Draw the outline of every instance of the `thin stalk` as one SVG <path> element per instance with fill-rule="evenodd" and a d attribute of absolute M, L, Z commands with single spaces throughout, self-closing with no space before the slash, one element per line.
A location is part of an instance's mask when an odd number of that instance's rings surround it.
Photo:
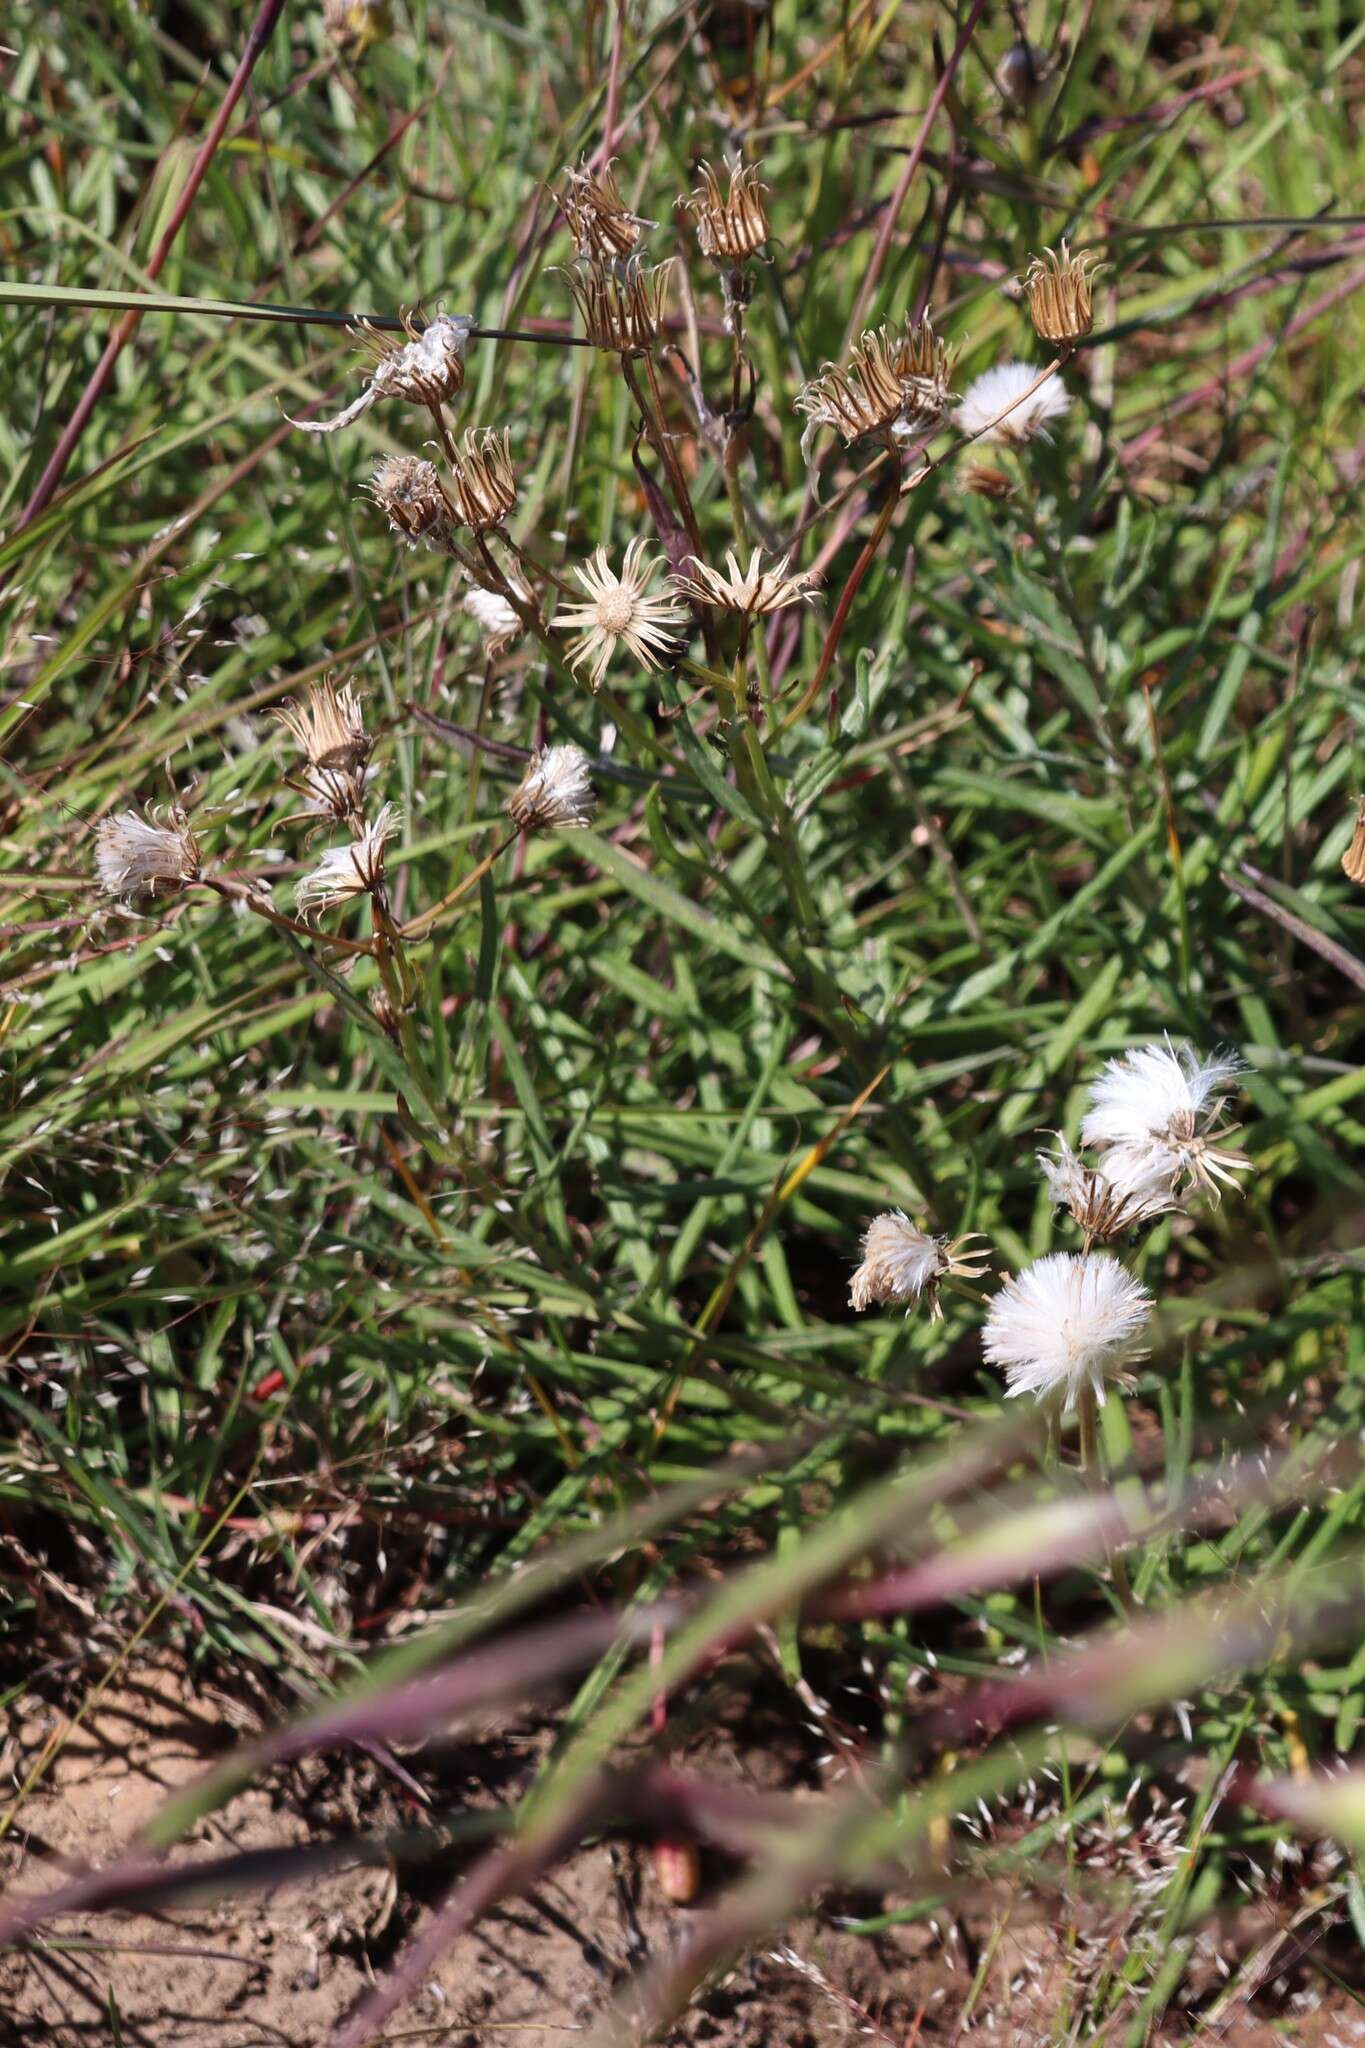
<path fill-rule="evenodd" d="M 435 920 L 461 900 L 490 870 L 503 853 L 522 835 L 519 827 L 500 840 L 491 850 L 461 881 L 448 895 L 419 915 L 397 928 L 400 938 L 410 939 L 425 935 Z"/>

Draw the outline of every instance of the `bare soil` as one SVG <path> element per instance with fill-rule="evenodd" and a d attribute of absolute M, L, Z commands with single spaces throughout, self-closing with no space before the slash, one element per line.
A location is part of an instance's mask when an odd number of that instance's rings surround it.
<path fill-rule="evenodd" d="M 165 1910 L 68 1916 L 29 1950 L 0 1958 L 0 2045 L 16 2048 L 320 2048 L 425 1917 L 452 1873 L 354 1866 L 297 1884 Z M 983 1898 L 980 1911 L 860 1938 L 839 1924 L 881 1902 L 828 1899 L 787 1930 L 771 1952 L 748 1957 L 694 2006 L 669 2040 L 698 2048 L 817 2048 L 862 2038 L 907 2048 L 961 2041 L 1020 2048 L 1051 2041 L 1071 1969 L 1041 1908 Z M 581 1849 L 530 1895 L 494 1913 L 450 1949 L 386 2036 L 449 2048 L 557 2048 L 583 2037 L 630 1975 L 685 1934 L 692 1912 L 662 1897 L 647 1847 L 607 1842 Z M 188 1690 L 177 1664 L 164 1658 L 120 1680 L 76 1728 L 54 1707 L 30 1699 L 10 1727 L 3 1760 L 8 1784 L 17 1790 L 55 1732 L 65 1738 L 0 1853 L 7 1890 L 49 1890 L 69 1866 L 109 1862 L 164 1800 L 240 1737 L 240 1718 L 218 1697 Z M 202 1826 L 181 1854 L 206 1857 L 287 1847 L 341 1832 L 411 1826 L 416 1815 L 400 1783 L 364 1758 L 277 1776 L 242 1793 Z M 1261 1996 L 1235 2001 L 1200 2038 L 1239 2048 L 1290 2042 L 1309 2048 L 1365 2045 L 1365 2018 L 1350 1996 L 1294 1972 L 1291 1944 L 1270 2013 L 1255 2010 Z M 501 1798 L 543 1748 L 544 1730 L 531 1723 L 443 1758 L 444 1788 L 474 1806 Z M 813 1790 L 811 1759 L 784 1755 L 780 1742 L 743 1754 L 723 1732 L 711 1736 L 710 1770 L 768 1786 Z M 1165 2026 L 1164 2042 L 1196 2039 L 1193 2024 Z M 1239 1933 L 1243 1953 L 1275 1932 Z"/>

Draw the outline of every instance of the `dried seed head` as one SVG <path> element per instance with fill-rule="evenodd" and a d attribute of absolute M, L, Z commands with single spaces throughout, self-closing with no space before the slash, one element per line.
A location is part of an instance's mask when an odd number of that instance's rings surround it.
<path fill-rule="evenodd" d="M 310 814 L 352 824 L 363 812 L 367 765 L 374 741 L 365 729 L 362 706 L 353 684 L 348 681 L 339 687 L 330 679 L 311 687 L 304 707 L 289 701 L 273 715 L 291 733 L 304 757 L 301 781 Z"/>
<path fill-rule="evenodd" d="M 372 822 L 363 824 L 349 844 L 327 850 L 315 870 L 295 884 L 295 901 L 299 911 L 324 910 L 372 890 L 383 881 L 386 845 L 401 823 L 401 811 L 392 804 L 385 804 Z"/>
<path fill-rule="evenodd" d="M 926 320 L 900 330 L 888 326 L 864 332 L 845 369 L 829 364 L 797 394 L 796 407 L 809 416 L 811 423 L 803 437 L 803 448 L 819 426 L 832 426 L 848 443 L 873 434 L 894 443 L 924 437 L 940 424 L 951 402 L 951 378 L 955 357 Z"/>
<path fill-rule="evenodd" d="M 388 519 L 391 529 L 414 548 L 420 541 L 437 552 L 450 553 L 453 543 L 453 512 L 434 464 L 427 460 L 401 455 L 382 457 L 375 467 L 369 493 Z"/>
<path fill-rule="evenodd" d="M 1224 1147 L 1233 1130 L 1222 1123 L 1229 1095 L 1239 1086 L 1244 1063 L 1236 1053 L 1224 1052 L 1203 1057 L 1188 1043 L 1177 1048 L 1168 1040 L 1131 1049 L 1122 1059 L 1111 1060 L 1090 1088 L 1090 1105 L 1080 1128 L 1085 1144 L 1104 1148 L 1103 1169 L 1108 1179 L 1133 1187 L 1163 1176 L 1175 1186 L 1188 1185 L 1219 1201 L 1222 1186 L 1236 1187 L 1235 1174 L 1250 1169 L 1251 1161 Z"/>
<path fill-rule="evenodd" d="M 698 168 L 702 182 L 682 204 L 693 215 L 698 244 L 703 254 L 721 266 L 741 264 L 764 246 L 769 231 L 763 202 L 768 189 L 760 179 L 760 166 L 730 162 L 728 192 L 723 196 L 719 177 L 709 164 L 703 161 Z"/>
<path fill-rule="evenodd" d="M 1093 326 L 1093 279 L 1103 267 L 1092 253 L 1073 258 L 1064 239 L 1059 252 L 1046 249 L 1041 257 L 1034 257 L 1022 282 L 1034 327 L 1040 338 L 1058 345 L 1072 345 L 1090 333 Z"/>
<path fill-rule="evenodd" d="M 174 804 L 160 812 L 149 806 L 145 814 L 130 809 L 101 819 L 96 829 L 95 867 L 99 886 L 111 897 L 128 899 L 171 895 L 198 880 L 203 868 L 200 850 L 184 811 Z"/>
<path fill-rule="evenodd" d="M 657 225 L 626 210 L 614 176 L 614 158 L 599 172 L 592 171 L 585 157 L 576 168 L 565 168 L 565 186 L 554 194 L 568 227 L 580 258 L 608 263 L 632 256 L 644 231 Z"/>
<path fill-rule="evenodd" d="M 1163 1171 L 1160 1162 L 1132 1171 L 1121 1157 L 1114 1161 L 1112 1174 L 1108 1162 L 1092 1168 L 1083 1162 L 1059 1133 L 1057 1155 L 1039 1154 L 1037 1158 L 1055 1205 L 1067 1207 L 1079 1227 L 1093 1240 L 1104 1243 L 1125 1234 L 1159 1215 L 1179 1207 L 1169 1171 Z"/>
<path fill-rule="evenodd" d="M 945 1276 L 954 1275 L 975 1280 L 986 1270 L 984 1253 L 966 1250 L 976 1233 L 953 1240 L 929 1235 L 912 1224 L 900 1210 L 880 1213 L 868 1226 L 862 1242 L 862 1259 L 850 1282 L 850 1305 L 857 1311 L 889 1303 L 904 1304 L 907 1310 L 924 1298 L 933 1317 L 942 1319 L 937 1290 Z"/>
<path fill-rule="evenodd" d="M 963 476 L 964 487 L 970 492 L 999 501 L 1007 499 L 1012 496 L 1016 488 L 1014 480 L 1002 470 L 981 464 L 968 467 Z"/>
<path fill-rule="evenodd" d="M 1353 835 L 1350 845 L 1341 860 L 1341 866 L 1347 877 L 1358 884 L 1365 883 L 1365 797 L 1357 798 L 1357 809 Z"/>
<path fill-rule="evenodd" d="M 565 269 L 563 273 L 582 318 L 587 339 L 600 349 L 630 357 L 649 353 L 663 322 L 673 263 L 672 258 L 650 269 L 632 258 L 612 268 L 597 260 L 581 262 Z"/>
<path fill-rule="evenodd" d="M 482 434 L 472 431 L 465 433 L 458 448 L 449 457 L 449 480 L 447 494 L 455 519 L 478 534 L 501 525 L 516 504 L 517 491 L 516 479 L 510 456 L 510 437 L 508 431 L 485 430 Z"/>
<path fill-rule="evenodd" d="M 523 831 L 542 829 L 579 829 L 591 826 L 596 806 L 588 758 L 581 748 L 571 743 L 536 751 L 519 785 L 506 802 L 506 811 Z"/>
<path fill-rule="evenodd" d="M 465 380 L 464 356 L 472 323 L 468 316 L 439 316 L 421 328 L 408 313 L 400 315 L 408 339 L 402 343 L 363 320 L 350 330 L 373 362 L 369 383 L 358 399 L 329 421 L 289 421 L 300 430 L 316 434 L 332 433 L 353 423 L 380 398 L 397 398 L 433 409 L 457 394 Z"/>
<path fill-rule="evenodd" d="M 370 46 L 392 34 L 393 23 L 390 0 L 325 0 L 323 20 L 326 33 L 337 47 L 356 57 L 363 56 Z"/>
<path fill-rule="evenodd" d="M 592 689 L 599 689 L 608 663 L 620 643 L 641 667 L 654 671 L 666 665 L 674 654 L 679 637 L 692 625 L 688 610 L 671 595 L 672 583 L 666 580 L 661 593 L 650 594 L 649 587 L 660 565 L 659 558 L 649 556 L 645 540 L 637 538 L 628 545 L 619 576 L 611 568 L 606 548 L 598 548 L 589 564 L 575 567 L 574 573 L 587 594 L 588 601 L 561 608 L 555 623 L 579 634 L 565 651 L 571 668 L 587 664 Z"/>
<path fill-rule="evenodd" d="M 770 568 L 762 569 L 763 550 L 755 546 L 746 572 L 742 571 L 733 550 L 726 553 L 726 575 L 706 565 L 695 557 L 689 557 L 696 574 L 674 577 L 674 588 L 696 601 L 754 617 L 779 611 L 797 602 L 813 600 L 821 580 L 815 572 L 790 573 L 790 555 L 781 556 Z"/>
<path fill-rule="evenodd" d="M 493 658 L 504 652 L 514 644 L 524 630 L 522 620 L 510 602 L 499 592 L 474 584 L 462 599 L 462 609 L 478 624 L 486 656 Z"/>

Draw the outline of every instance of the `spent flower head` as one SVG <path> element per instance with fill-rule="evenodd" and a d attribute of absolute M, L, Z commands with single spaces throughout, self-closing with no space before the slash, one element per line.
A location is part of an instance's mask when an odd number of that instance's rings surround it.
<path fill-rule="evenodd" d="M 1228 1098 L 1245 1066 L 1238 1054 L 1227 1052 L 1203 1058 L 1188 1044 L 1175 1048 L 1168 1040 L 1136 1048 L 1108 1064 L 1091 1088 L 1090 1105 L 1081 1125 L 1082 1142 L 1104 1148 L 1103 1170 L 1112 1179 L 1134 1183 L 1164 1175 L 1174 1187 L 1186 1182 L 1219 1200 L 1221 1184 L 1235 1186 L 1235 1172 L 1249 1168 L 1249 1161 L 1214 1142 Z"/>
<path fill-rule="evenodd" d="M 388 519 L 391 530 L 400 536 L 410 548 L 422 543 L 437 552 L 450 553 L 454 542 L 454 514 L 434 464 L 425 459 L 399 455 L 382 457 L 376 464 L 369 489 L 371 497 Z"/>
<path fill-rule="evenodd" d="M 992 1301 L 982 1337 L 986 1360 L 1005 1369 L 1008 1398 L 1032 1393 L 1041 1400 L 1059 1397 L 1066 1413 L 1074 1409 L 1079 1392 L 1088 1384 L 1102 1403 L 1107 1382 L 1122 1380 L 1124 1367 L 1141 1355 L 1141 1341 L 1153 1303 L 1147 1290 L 1113 1257 L 1103 1253 L 1072 1254 L 1060 1251 L 1038 1260 L 1005 1283 Z"/>
<path fill-rule="evenodd" d="M 562 271 L 581 316 L 588 341 L 601 350 L 631 357 L 649 353 L 664 321 L 673 258 L 651 268 L 632 257 L 610 267 L 599 260 L 580 261 Z"/>
<path fill-rule="evenodd" d="M 1057 1155 L 1041 1153 L 1036 1156 L 1055 1205 L 1066 1207 L 1088 1238 L 1103 1243 L 1125 1234 L 1158 1215 L 1180 1207 L 1169 1174 L 1150 1166 L 1145 1173 L 1121 1159 L 1109 1160 L 1098 1166 L 1087 1165 L 1073 1150 L 1064 1136 L 1059 1133 Z"/>
<path fill-rule="evenodd" d="M 982 443 L 1021 447 L 1036 439 L 1050 440 L 1049 426 L 1068 412 L 1072 400 L 1055 373 L 1039 383 L 1041 372 L 1033 365 L 1011 360 L 993 367 L 976 378 L 965 392 L 955 416 L 955 426 L 963 434 Z"/>
<path fill-rule="evenodd" d="M 576 168 L 565 167 L 564 184 L 554 195 L 572 236 L 579 257 L 608 264 L 632 256 L 644 231 L 657 224 L 630 212 L 624 205 L 614 173 L 614 158 L 601 171 L 594 171 L 584 157 Z"/>
<path fill-rule="evenodd" d="M 779 611 L 797 602 L 813 600 L 821 580 L 814 571 L 790 573 L 790 555 L 782 556 L 766 569 L 762 568 L 763 549 L 754 547 L 747 570 L 741 570 L 734 551 L 726 551 L 726 574 L 690 556 L 696 574 L 681 574 L 673 579 L 675 588 L 698 602 L 754 617 Z"/>
<path fill-rule="evenodd" d="M 113 898 L 161 897 L 173 894 L 199 879 L 202 869 L 201 852 L 184 811 L 176 804 L 159 811 L 149 806 L 144 814 L 130 809 L 101 818 L 96 828 L 95 867 L 99 887 Z"/>
<path fill-rule="evenodd" d="M 659 557 L 649 557 L 645 540 L 637 537 L 628 544 L 619 576 L 612 570 L 606 548 L 598 548 L 588 565 L 575 565 L 574 573 L 587 594 L 588 601 L 567 606 L 559 614 L 556 622 L 579 635 L 566 650 L 570 667 L 588 666 L 591 688 L 599 689 L 611 656 L 620 642 L 640 666 L 652 670 L 665 666 L 674 655 L 681 635 L 691 628 L 690 612 L 670 594 L 672 586 L 667 580 L 661 592 L 651 594 L 649 587 L 660 565 Z"/>
<path fill-rule="evenodd" d="M 729 163 L 728 191 L 722 192 L 720 176 L 706 161 L 699 165 L 700 184 L 683 203 L 693 217 L 698 244 L 702 254 L 721 266 L 734 266 L 747 260 L 764 246 L 769 232 L 764 203 L 768 188 L 762 183 L 759 165 L 745 165 L 736 160 Z"/>
<path fill-rule="evenodd" d="M 976 1280 L 986 1271 L 985 1253 L 965 1250 L 977 1233 L 955 1239 L 931 1235 L 916 1227 L 901 1210 L 879 1213 L 867 1227 L 862 1242 L 862 1258 L 850 1281 L 850 1305 L 857 1311 L 888 1303 L 905 1304 L 907 1310 L 923 1298 L 927 1303 L 932 1317 L 943 1317 L 937 1294 L 942 1280 L 951 1275 Z"/>
<path fill-rule="evenodd" d="M 1022 282 L 1035 331 L 1041 339 L 1063 346 L 1072 345 L 1090 333 L 1093 325 L 1093 280 L 1101 266 L 1095 256 L 1088 252 L 1073 258 L 1063 238 L 1058 251 L 1048 250 L 1033 258 Z"/>
<path fill-rule="evenodd" d="M 362 706 L 354 685 L 348 681 L 339 686 L 330 679 L 311 687 L 303 707 L 290 700 L 273 714 L 294 738 L 304 758 L 299 783 L 306 795 L 309 814 L 351 824 L 362 815 L 369 757 L 374 743 L 365 728 Z"/>
<path fill-rule="evenodd" d="M 401 343 L 362 320 L 351 330 L 373 361 L 369 382 L 356 401 L 329 421 L 289 421 L 304 432 L 327 435 L 351 424 L 381 398 L 396 398 L 435 409 L 460 391 L 465 379 L 464 355 L 473 321 L 466 316 L 439 315 L 423 328 L 417 325 L 409 313 L 400 315 L 408 339 Z"/>
<path fill-rule="evenodd" d="M 820 426 L 832 426 L 848 444 L 866 436 L 878 436 L 892 445 L 925 437 L 941 423 L 952 401 L 951 378 L 955 358 L 927 319 L 906 327 L 885 326 L 864 332 L 844 369 L 829 363 L 799 391 L 795 405 L 811 419 L 803 438 L 803 450 Z"/>
<path fill-rule="evenodd" d="M 447 456 L 449 476 L 444 488 L 454 519 L 479 534 L 501 525 L 515 506 L 518 486 L 510 454 L 510 434 L 489 429 L 481 433 L 469 430 Z"/>
<path fill-rule="evenodd" d="M 361 823 L 351 842 L 327 850 L 314 870 L 295 884 L 295 902 L 301 912 L 327 909 L 375 889 L 384 879 L 386 844 L 401 824 L 401 813 L 397 806 L 387 802 L 371 821 Z"/>
<path fill-rule="evenodd" d="M 523 831 L 542 829 L 584 829 L 592 824 L 596 806 L 589 757 L 577 744 L 567 743 L 534 752 L 523 778 L 506 802 L 506 811 Z"/>
<path fill-rule="evenodd" d="M 523 621 L 509 600 L 500 592 L 475 584 L 465 594 L 462 600 L 462 609 L 479 627 L 485 654 L 491 658 L 500 655 L 513 645 L 523 632 Z"/>

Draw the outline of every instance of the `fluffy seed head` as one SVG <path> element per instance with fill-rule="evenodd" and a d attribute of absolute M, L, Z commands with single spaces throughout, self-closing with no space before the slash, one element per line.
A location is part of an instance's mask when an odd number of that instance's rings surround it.
<path fill-rule="evenodd" d="M 1070 345 L 1089 334 L 1093 325 L 1093 280 L 1101 267 L 1096 257 L 1088 253 L 1073 258 L 1064 239 L 1058 251 L 1044 250 L 1042 257 L 1034 256 L 1022 283 L 1037 336 L 1054 344 Z"/>
<path fill-rule="evenodd" d="M 540 829 L 579 829 L 591 826 L 596 806 L 588 756 L 576 744 L 568 743 L 535 752 L 519 785 L 508 799 L 505 808 L 516 824 L 524 831 Z"/>
<path fill-rule="evenodd" d="M 565 184 L 554 195 L 569 228 L 578 256 L 607 264 L 633 255 L 643 231 L 657 225 L 626 210 L 614 174 L 614 159 L 599 173 L 591 170 L 585 157 L 576 168 L 565 168 Z"/>
<path fill-rule="evenodd" d="M 201 853 L 184 811 L 173 805 L 160 812 L 150 807 L 144 814 L 131 809 L 101 819 L 96 827 L 95 869 L 100 888 L 113 898 L 161 897 L 174 894 L 198 879 L 202 870 Z"/>
<path fill-rule="evenodd" d="M 308 801 L 308 813 L 350 824 L 360 818 L 363 808 L 367 765 L 374 741 L 365 730 L 362 705 L 352 682 L 337 685 L 330 679 L 311 687 L 304 707 L 289 701 L 273 714 L 294 738 L 302 754 L 301 784 Z"/>
<path fill-rule="evenodd" d="M 619 576 L 611 569 L 606 548 L 599 548 L 588 564 L 576 566 L 574 572 L 589 600 L 562 608 L 556 622 L 579 634 L 565 652 L 572 668 L 588 665 L 590 685 L 596 692 L 619 642 L 641 667 L 652 670 L 665 666 L 674 654 L 681 635 L 691 628 L 690 612 L 671 595 L 672 582 L 666 581 L 661 592 L 650 595 L 649 587 L 660 565 L 658 557 L 649 557 L 645 541 L 639 537 L 628 545 Z"/>
<path fill-rule="evenodd" d="M 434 465 L 428 460 L 402 455 L 382 457 L 375 466 L 369 493 L 389 521 L 390 528 L 412 548 L 421 542 L 438 552 L 449 552 L 453 543 L 453 513 Z"/>
<path fill-rule="evenodd" d="M 1082 1142 L 1104 1148 L 1104 1173 L 1131 1184 L 1164 1175 L 1174 1186 L 1185 1180 L 1219 1199 L 1219 1183 L 1235 1185 L 1234 1173 L 1250 1164 L 1239 1155 L 1218 1149 L 1211 1139 L 1244 1064 L 1234 1052 L 1202 1058 L 1189 1044 L 1175 1048 L 1168 1040 L 1136 1048 L 1108 1064 L 1091 1088 L 1090 1107 L 1081 1125 Z"/>
<path fill-rule="evenodd" d="M 448 456 L 449 476 L 446 491 L 455 520 L 478 534 L 501 525 L 515 506 L 517 495 L 516 479 L 510 455 L 510 434 L 487 430 L 482 433 L 467 431 L 458 447 Z"/>
<path fill-rule="evenodd" d="M 956 413 L 955 425 L 965 436 L 984 442 L 1020 447 L 1036 439 L 1050 440 L 1049 426 L 1068 412 L 1071 398 L 1055 374 L 1039 385 L 1040 370 L 1027 363 L 1012 361 L 989 368 L 969 386 Z"/>
<path fill-rule="evenodd" d="M 486 654 L 494 658 L 513 645 L 523 630 L 522 620 L 512 605 L 501 593 L 475 584 L 466 593 L 462 601 L 462 608 L 478 625 Z"/>
<path fill-rule="evenodd" d="M 401 824 L 401 811 L 387 802 L 372 821 L 362 824 L 353 839 L 344 846 L 328 849 L 314 870 L 295 884 L 295 901 L 299 911 L 324 910 L 372 890 L 383 880 L 386 844 Z"/>
<path fill-rule="evenodd" d="M 599 260 L 581 261 L 563 272 L 581 316 L 588 340 L 599 349 L 631 357 L 649 353 L 665 317 L 673 258 L 649 269 L 633 256 L 611 267 Z"/>
<path fill-rule="evenodd" d="M 763 549 L 754 547 L 747 570 L 743 572 L 733 551 L 727 551 L 725 575 L 690 556 L 696 574 L 676 576 L 673 587 L 696 601 L 754 617 L 778 611 L 796 602 L 813 600 L 821 579 L 813 572 L 790 573 L 790 555 L 784 555 L 768 568 L 762 569 Z"/>
<path fill-rule="evenodd" d="M 966 1252 L 970 1237 L 953 1239 L 929 1235 L 914 1225 L 900 1210 L 880 1213 L 869 1225 L 862 1240 L 862 1259 L 850 1281 L 850 1304 L 858 1312 L 886 1303 L 904 1303 L 907 1310 L 922 1298 L 926 1300 L 932 1317 L 942 1318 L 937 1289 L 948 1274 L 976 1280 L 986 1269 L 981 1252 Z"/>
<path fill-rule="evenodd" d="M 1086 1164 L 1059 1133 L 1057 1154 L 1036 1155 L 1055 1205 L 1066 1207 L 1090 1239 L 1104 1243 L 1179 1205 L 1168 1176 L 1151 1169 L 1144 1175 L 1135 1175 L 1126 1161 L 1116 1158 L 1112 1178 L 1107 1163 L 1093 1167 Z"/>
<path fill-rule="evenodd" d="M 683 203 L 693 216 L 698 245 L 705 256 L 722 265 L 740 264 L 761 249 L 769 236 L 764 201 L 768 188 L 761 182 L 759 165 L 743 165 L 738 160 L 730 162 L 728 192 L 723 195 L 719 176 L 706 161 L 698 165 L 701 183 Z"/>
<path fill-rule="evenodd" d="M 1005 1370 L 1008 1397 L 1032 1394 L 1042 1400 L 1058 1396 L 1066 1412 L 1073 1410 L 1080 1390 L 1088 1383 L 1102 1402 L 1107 1382 L 1120 1379 L 1124 1366 L 1141 1355 L 1140 1341 L 1153 1305 L 1148 1291 L 1115 1259 L 1104 1253 L 1055 1253 L 1035 1262 L 1005 1283 L 992 1302 L 982 1338 L 986 1359 Z"/>

